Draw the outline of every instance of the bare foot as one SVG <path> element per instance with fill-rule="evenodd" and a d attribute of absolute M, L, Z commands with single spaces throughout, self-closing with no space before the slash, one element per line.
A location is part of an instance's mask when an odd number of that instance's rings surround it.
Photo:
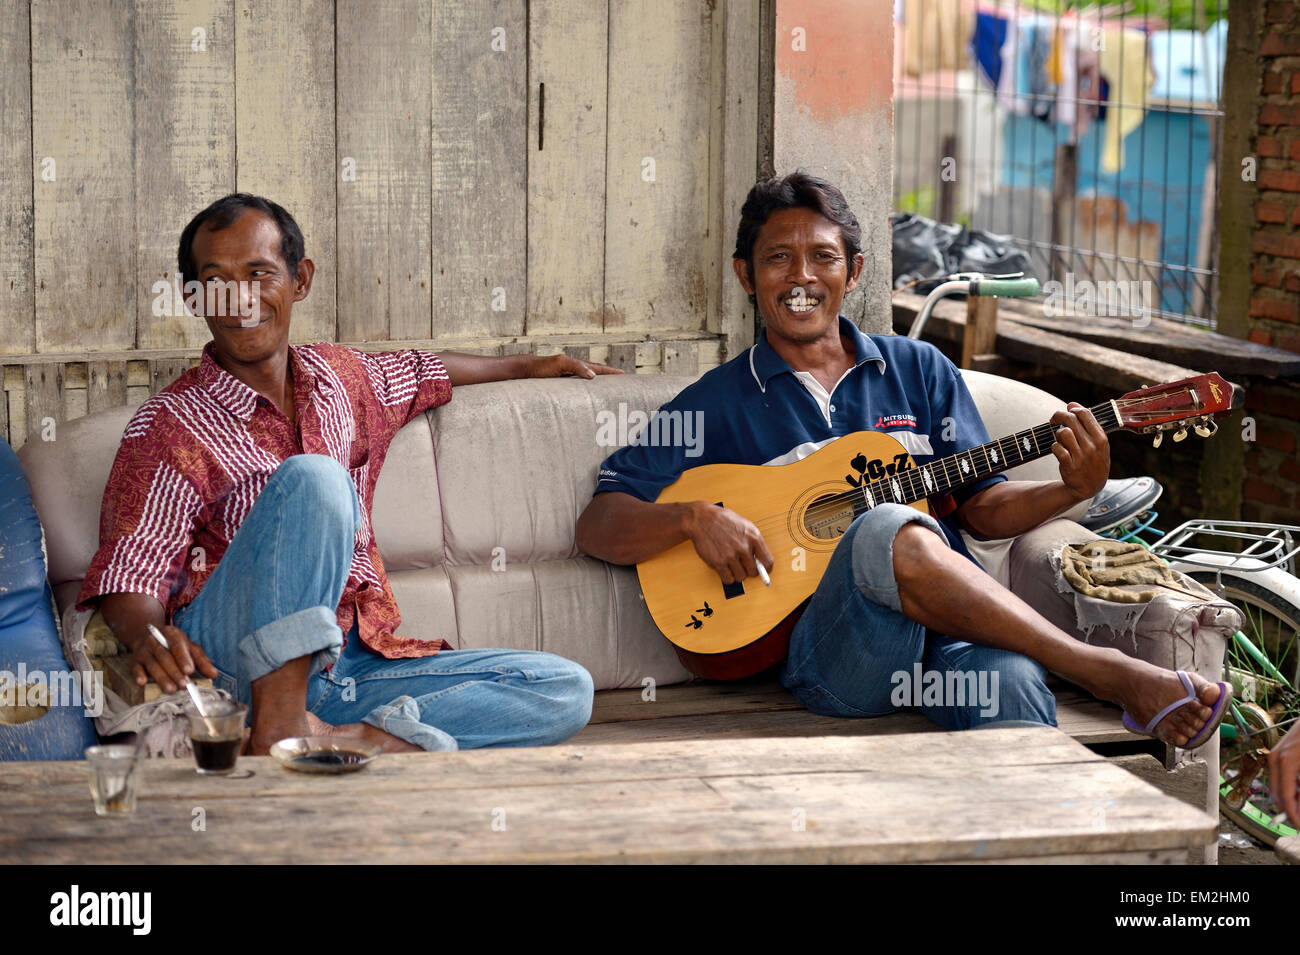
<path fill-rule="evenodd" d="M 308 715 L 304 712 L 298 717 L 281 718 L 273 721 L 264 719 L 259 721 L 255 712 L 251 733 L 246 741 L 245 751 L 247 755 L 268 755 L 273 744 L 287 738 L 313 735 L 309 728 Z"/>
<path fill-rule="evenodd" d="M 335 727 L 331 724 L 326 723 L 308 711 L 306 715 L 309 731 L 306 735 L 317 736 L 327 736 L 332 735 L 335 731 Z"/>
<path fill-rule="evenodd" d="M 1186 696 L 1186 689 L 1176 672 L 1124 656 L 1114 682 L 1104 697 L 1122 705 L 1139 726 L 1144 726 L 1168 705 Z M 1200 702 L 1188 703 L 1167 715 L 1153 730 L 1157 738 L 1177 746 L 1183 746 L 1200 732 L 1212 713 L 1221 691 L 1217 685 L 1190 671 L 1188 675 Z"/>
<path fill-rule="evenodd" d="M 376 727 L 363 723 L 342 724 L 337 726 L 325 723 L 308 712 L 307 720 L 311 728 L 310 735 L 360 739 L 379 747 L 382 752 L 423 752 L 422 748 L 416 745 L 400 739 Z"/>

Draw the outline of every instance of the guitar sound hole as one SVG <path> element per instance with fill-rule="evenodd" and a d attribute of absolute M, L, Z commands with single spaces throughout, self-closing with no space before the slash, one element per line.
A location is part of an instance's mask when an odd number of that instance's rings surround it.
<path fill-rule="evenodd" d="M 837 500 L 835 496 L 828 495 L 814 501 L 804 512 L 804 526 L 810 535 L 819 540 L 833 540 L 840 537 L 847 531 L 855 516 L 852 505 L 842 500 Z"/>

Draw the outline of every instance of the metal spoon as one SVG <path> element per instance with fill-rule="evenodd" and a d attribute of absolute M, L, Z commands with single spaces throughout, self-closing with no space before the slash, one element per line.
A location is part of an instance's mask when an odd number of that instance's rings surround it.
<path fill-rule="evenodd" d="M 135 770 L 134 761 L 126 775 L 122 787 L 115 793 L 109 794 L 106 798 L 106 804 L 110 806 L 116 803 L 120 803 L 130 788 L 131 782 L 130 775 Z M 140 748 L 139 738 L 137 736 L 136 749 L 136 758 L 137 760 Z"/>
<path fill-rule="evenodd" d="M 185 686 L 194 705 L 200 716 L 204 721 L 210 734 L 217 736 L 215 728 L 209 721 L 209 714 L 206 710 L 197 686 L 190 677 L 184 676 Z M 171 650 L 166 638 L 156 626 L 148 623 L 147 627 L 151 635 L 166 649 Z"/>

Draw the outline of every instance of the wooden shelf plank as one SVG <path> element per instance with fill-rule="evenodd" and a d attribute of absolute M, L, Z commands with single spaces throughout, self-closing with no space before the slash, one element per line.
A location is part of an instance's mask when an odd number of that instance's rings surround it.
<path fill-rule="evenodd" d="M 1121 351 L 1030 326 L 1014 320 L 1012 314 L 1002 314 L 999 321 L 996 347 L 997 353 L 1015 360 L 1057 368 L 1081 379 L 1123 392 L 1149 384 L 1176 380 L 1198 374 L 1196 370 Z M 927 323 L 926 334 L 942 340 L 960 343 L 965 325 L 965 305 L 949 298 L 937 304 Z M 917 313 L 923 297 L 902 293 L 894 298 L 893 317 L 895 331 L 906 333 Z"/>

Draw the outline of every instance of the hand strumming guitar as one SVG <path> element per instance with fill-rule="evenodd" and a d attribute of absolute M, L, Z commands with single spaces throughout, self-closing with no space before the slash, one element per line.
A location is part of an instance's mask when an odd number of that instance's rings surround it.
<path fill-rule="evenodd" d="M 744 517 L 726 508 L 700 501 L 689 504 L 683 527 L 701 560 L 716 571 L 724 584 L 731 584 L 758 575 L 756 557 L 768 571 L 774 566 L 774 559 L 757 527 Z"/>

